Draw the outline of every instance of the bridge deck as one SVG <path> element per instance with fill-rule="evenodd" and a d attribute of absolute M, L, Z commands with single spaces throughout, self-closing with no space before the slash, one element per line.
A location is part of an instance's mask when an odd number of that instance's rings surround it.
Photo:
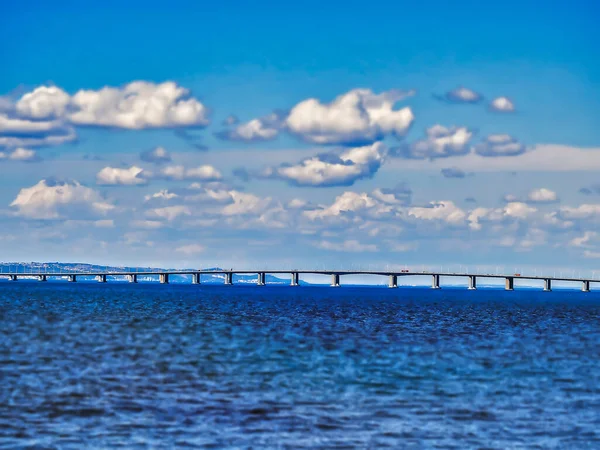
<path fill-rule="evenodd" d="M 264 270 L 259 270 L 173 270 L 149 271 L 125 271 L 121 272 L 109 271 L 85 272 L 14 272 L 0 273 L 0 277 L 66 277 L 73 276 L 82 277 L 111 276 L 139 276 L 182 275 L 225 275 L 229 274 L 238 275 L 266 274 L 279 275 L 297 274 L 302 275 L 327 275 L 331 276 L 358 275 L 393 276 L 403 277 L 414 276 L 466 277 L 508 279 L 506 278 L 529 280 L 546 280 L 568 282 L 581 282 L 600 283 L 600 279 L 573 277 L 560 277 L 536 275 L 474 273 L 448 273 L 427 271 L 423 272 L 373 271 L 349 270 Z"/>

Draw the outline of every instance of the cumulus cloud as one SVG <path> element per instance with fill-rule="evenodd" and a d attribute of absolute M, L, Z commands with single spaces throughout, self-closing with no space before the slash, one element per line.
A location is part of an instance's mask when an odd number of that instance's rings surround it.
<path fill-rule="evenodd" d="M 415 91 L 389 91 L 378 94 L 374 94 L 370 89 L 355 89 L 337 97 L 334 101 L 328 104 L 321 103 L 318 99 L 313 98 L 302 101 L 292 108 L 284 124 L 288 131 L 309 143 L 325 145 L 361 145 L 370 144 L 388 135 L 399 137 L 404 136 L 415 118 L 412 111 L 408 106 L 394 111 L 394 105 L 408 96 L 413 95 Z"/>
<path fill-rule="evenodd" d="M 21 116 L 36 119 L 50 119 L 64 116 L 70 103 L 70 96 L 66 92 L 59 88 L 54 86 L 40 86 L 32 91 L 23 95 L 17 102 L 15 106 L 16 112 Z"/>
<path fill-rule="evenodd" d="M 559 214 L 562 219 L 569 220 L 585 220 L 594 219 L 600 217 L 600 204 L 583 204 L 575 207 L 565 206 L 560 208 Z"/>
<path fill-rule="evenodd" d="M 539 188 L 541 189 L 536 189 L 529 192 L 527 196 L 527 201 L 531 203 L 552 203 L 558 201 L 558 197 L 555 192 L 545 188 Z"/>
<path fill-rule="evenodd" d="M 412 195 L 412 191 L 405 183 L 400 183 L 393 188 L 378 188 L 374 190 L 371 194 L 372 197 L 381 202 L 385 204 L 396 205 L 408 205 L 411 203 Z"/>
<path fill-rule="evenodd" d="M 41 86 L 23 95 L 14 106 L 15 113 L 24 118 L 43 120 L 56 119 L 76 125 L 112 127 L 130 129 L 190 127 L 203 127 L 209 124 L 209 112 L 205 105 L 191 95 L 189 91 L 173 82 L 154 83 L 145 81 L 134 81 L 122 87 L 107 87 L 97 90 L 81 90 L 71 96 L 59 88 L 52 86 Z"/>
<path fill-rule="evenodd" d="M 435 96 L 437 99 L 445 101 L 451 103 L 479 103 L 483 99 L 482 95 L 470 89 L 463 87 L 459 87 L 448 92 L 442 96 Z"/>
<path fill-rule="evenodd" d="M 33 219 L 59 219 L 71 214 L 81 217 L 91 215 L 103 215 L 115 208 L 96 191 L 82 185 L 78 181 L 68 182 L 60 182 L 49 180 L 42 180 L 33 186 L 21 189 L 17 196 L 10 206 L 15 209 L 18 216 Z"/>
<path fill-rule="evenodd" d="M 294 185 L 301 186 L 348 186 L 361 179 L 371 177 L 379 170 L 387 153 L 386 147 L 381 143 L 377 143 L 367 146 L 353 148 L 345 151 L 338 155 L 333 153 L 322 154 L 303 160 L 296 164 L 283 164 L 277 167 L 271 167 L 264 170 L 260 176 L 267 178 L 283 179 Z"/>
<path fill-rule="evenodd" d="M 142 168 L 136 166 L 132 166 L 128 168 L 121 168 L 105 167 L 97 174 L 96 179 L 97 184 L 102 185 L 142 185 L 148 182 L 148 176 Z"/>
<path fill-rule="evenodd" d="M 516 139 L 506 134 L 493 134 L 488 136 L 484 141 L 479 143 L 474 146 L 474 150 L 478 155 L 488 157 L 515 156 L 523 154 L 526 150 L 525 146 Z"/>
<path fill-rule="evenodd" d="M 453 225 L 460 225 L 464 223 L 466 217 L 466 213 L 462 209 L 458 207 L 451 201 L 439 201 L 437 202 L 430 202 L 427 206 L 421 207 L 413 207 L 409 208 L 408 213 L 409 216 L 420 220 L 431 221 L 438 221 Z"/>
<path fill-rule="evenodd" d="M 392 155 L 414 159 L 432 159 L 463 155 L 470 152 L 469 142 L 474 133 L 465 127 L 452 127 L 448 128 L 440 125 L 435 125 L 426 130 L 427 137 L 410 144 L 403 145 L 396 148 L 392 149 Z"/>
<path fill-rule="evenodd" d="M 212 166 L 208 165 L 204 165 L 193 168 L 187 168 L 181 165 L 177 165 L 173 166 L 166 166 L 158 173 L 157 177 L 178 181 L 185 180 L 210 181 L 218 181 L 222 179 L 222 174 Z"/>
<path fill-rule="evenodd" d="M 490 109 L 497 112 L 514 112 L 515 108 L 514 104 L 509 98 L 505 97 L 498 97 L 493 99 L 490 105 Z"/>
<path fill-rule="evenodd" d="M 143 161 L 155 164 L 160 164 L 164 163 L 171 162 L 171 156 L 169 152 L 160 146 L 150 150 L 145 151 L 140 154 L 140 159 Z"/>
<path fill-rule="evenodd" d="M 36 151 L 20 147 L 10 151 L 0 151 L 0 161 L 5 160 L 11 161 L 32 162 L 41 161 Z"/>
<path fill-rule="evenodd" d="M 73 123 L 79 125 L 104 126 L 131 129 L 202 126 L 209 125 L 208 109 L 200 102 L 190 95 L 189 91 L 173 82 L 155 83 L 143 81 L 134 81 L 121 88 L 105 87 L 99 90 L 79 90 L 71 99 L 71 105 L 73 112 L 69 114 L 69 120 Z"/>
<path fill-rule="evenodd" d="M 233 202 L 222 209 L 222 213 L 226 216 L 231 216 L 252 214 L 256 214 L 264 212 L 270 204 L 272 200 L 271 198 L 261 198 L 255 195 L 232 190 L 228 192 Z"/>
<path fill-rule="evenodd" d="M 537 213 L 537 209 L 525 203 L 516 201 L 508 202 L 503 208 L 484 208 L 482 207 L 476 208 L 469 212 L 467 219 L 470 228 L 474 230 L 482 230 L 482 223 L 492 223 L 501 224 L 520 220 L 525 221 L 529 219 Z"/>
<path fill-rule="evenodd" d="M 441 169 L 441 173 L 444 177 L 449 178 L 464 178 L 466 177 L 466 173 L 461 169 L 457 167 L 451 167 L 449 168 L 445 168 Z"/>
<path fill-rule="evenodd" d="M 270 115 L 241 124 L 230 130 L 225 130 L 215 133 L 216 136 L 224 140 L 250 142 L 259 142 L 272 140 L 277 137 L 281 128 L 283 118 L 281 114 L 277 113 L 272 113 Z"/>

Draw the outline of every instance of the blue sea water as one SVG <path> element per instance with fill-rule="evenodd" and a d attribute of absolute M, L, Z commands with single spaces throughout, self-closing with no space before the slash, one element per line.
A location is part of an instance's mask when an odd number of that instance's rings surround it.
<path fill-rule="evenodd" d="M 599 293 L 482 290 L 405 288 L 248 287 L 0 282 L 0 448 L 237 448 L 242 449 L 295 448 L 445 448 L 450 449 L 565 448 L 600 448 L 600 297 Z"/>

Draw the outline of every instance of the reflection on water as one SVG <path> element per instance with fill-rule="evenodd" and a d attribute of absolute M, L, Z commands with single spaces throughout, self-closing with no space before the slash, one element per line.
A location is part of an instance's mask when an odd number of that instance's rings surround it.
<path fill-rule="evenodd" d="M 157 286 L 13 283 L 1 282 L 0 287 L 0 442 L 3 448 L 172 448 L 600 448 L 600 294 L 575 292 L 487 291 L 404 289 Z"/>

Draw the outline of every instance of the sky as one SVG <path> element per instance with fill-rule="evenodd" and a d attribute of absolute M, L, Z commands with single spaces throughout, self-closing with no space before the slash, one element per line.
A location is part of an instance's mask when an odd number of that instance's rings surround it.
<path fill-rule="evenodd" d="M 26 1 L 1 3 L 0 9 L 0 261 L 61 261 L 175 267 L 302 268 L 465 267 L 505 271 L 600 270 L 600 30 L 600 4 L 593 1 L 415 2 L 284 2 Z"/>

